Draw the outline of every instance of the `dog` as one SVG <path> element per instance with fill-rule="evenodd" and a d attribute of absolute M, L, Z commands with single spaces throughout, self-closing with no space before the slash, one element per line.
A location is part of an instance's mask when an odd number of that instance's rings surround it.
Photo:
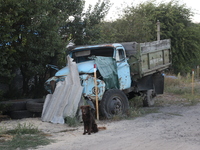
<path fill-rule="evenodd" d="M 83 134 L 84 136 L 87 132 L 88 134 L 89 136 L 93 131 L 94 133 L 98 132 L 98 128 L 96 123 L 95 122 L 95 110 L 93 108 L 92 109 L 90 105 L 83 105 L 85 106 L 80 106 L 80 107 L 82 114 L 82 118 L 84 125 L 84 130 Z"/>

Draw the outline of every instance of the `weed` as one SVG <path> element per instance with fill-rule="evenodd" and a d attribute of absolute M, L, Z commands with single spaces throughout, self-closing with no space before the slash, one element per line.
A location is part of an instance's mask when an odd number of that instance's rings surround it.
<path fill-rule="evenodd" d="M 4 126 L 0 126 L 0 135 L 4 134 L 7 130 L 8 129 Z"/>
<path fill-rule="evenodd" d="M 165 92 L 170 94 L 174 94 L 178 96 L 179 96 L 179 98 L 183 100 L 184 98 L 184 102 L 188 105 L 195 105 L 199 102 L 200 96 L 199 89 L 200 91 L 200 84 L 198 82 L 192 83 L 192 78 L 190 74 L 189 73 L 184 77 L 179 74 L 178 74 L 177 78 L 165 78 Z M 176 100 L 175 102 L 177 102 Z"/>
<path fill-rule="evenodd" d="M 129 108 L 126 112 L 125 114 L 118 114 L 113 116 L 112 119 L 114 121 L 116 121 L 126 119 L 133 119 L 137 117 L 152 113 L 158 113 L 158 108 L 151 107 L 147 108 L 148 107 L 143 107 L 143 98 L 141 96 L 137 96 L 129 100 Z"/>
<path fill-rule="evenodd" d="M 192 106 L 197 104 L 198 102 L 199 104 L 200 95 L 196 95 L 186 94 L 183 96 L 185 97 L 187 101 L 186 105 L 188 106 Z"/>
<path fill-rule="evenodd" d="M 65 117 L 65 123 L 69 125 L 71 127 L 75 127 L 80 125 L 80 123 L 76 117 L 71 118 L 73 117 Z"/>
<path fill-rule="evenodd" d="M 144 115 L 152 113 L 158 113 L 158 108 L 151 107 L 153 108 L 149 107 L 150 108 L 144 107 L 141 107 L 137 108 L 130 108 L 129 110 L 129 114 L 127 114 L 128 119 L 129 118 L 133 118 Z"/>
<path fill-rule="evenodd" d="M 37 127 L 36 127 L 32 124 L 29 123 L 28 125 L 27 123 L 21 124 L 20 123 L 16 125 L 15 129 L 13 129 L 6 132 L 9 134 L 35 134 L 40 133 L 40 132 Z"/>
<path fill-rule="evenodd" d="M 35 148 L 40 145 L 48 145 L 50 142 L 50 140 L 43 136 L 39 134 L 34 135 L 28 134 L 26 135 L 18 135 L 14 136 L 14 137 L 11 141 L 7 141 L 2 144 L 2 146 L 0 146 L 1 150 L 9 150 L 22 149 Z"/>
<path fill-rule="evenodd" d="M 183 116 L 183 115 L 176 113 L 164 113 L 166 114 L 176 116 Z"/>
<path fill-rule="evenodd" d="M 112 118 L 113 121 L 117 121 L 125 119 L 133 119 L 137 117 L 138 117 L 152 113 L 158 113 L 158 111 L 159 113 L 158 108 L 155 108 L 151 107 L 153 108 L 141 107 L 130 107 L 125 114 L 122 114 L 114 115 Z"/>
<path fill-rule="evenodd" d="M 142 97 L 135 97 L 129 101 L 130 108 L 129 109 L 124 116 L 121 114 L 113 116 L 113 120 L 129 119 L 133 118 L 147 114 L 152 113 L 157 113 L 158 111 L 158 107 L 166 105 L 177 104 L 189 105 L 197 105 L 195 104 L 199 103 L 200 97 L 200 91 L 199 93 L 200 87 L 200 83 L 196 82 L 193 85 L 192 82 L 192 78 L 190 74 L 189 73 L 185 76 L 181 76 L 179 73 L 176 77 L 166 77 L 165 80 L 165 86 L 164 88 L 166 93 L 164 97 L 162 96 L 157 96 L 157 99 L 160 99 L 155 102 L 155 106 L 158 106 L 156 107 L 142 108 L 143 104 Z M 192 90 L 193 88 L 193 92 Z"/>
<path fill-rule="evenodd" d="M 22 149 L 35 148 L 40 145 L 46 145 L 54 141 L 45 137 L 43 133 L 37 129 L 34 125 L 30 124 L 25 124 L 27 123 L 21 124 L 19 123 L 14 129 L 8 130 L 5 128 L 1 127 L 0 130 L 0 134 L 3 135 L 3 134 L 9 136 L 7 137 L 12 137 L 12 138 L 8 140 L 4 140 L 0 145 L 0 149 L 3 150 L 9 150 Z"/>
<path fill-rule="evenodd" d="M 136 108 L 144 106 L 143 105 L 143 98 L 141 96 L 137 96 L 129 100 L 129 103 L 130 107 Z"/>

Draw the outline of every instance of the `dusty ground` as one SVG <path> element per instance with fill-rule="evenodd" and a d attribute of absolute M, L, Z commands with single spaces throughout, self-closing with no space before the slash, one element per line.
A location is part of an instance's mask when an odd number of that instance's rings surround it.
<path fill-rule="evenodd" d="M 200 150 L 200 103 L 193 106 L 188 106 L 184 105 L 179 102 L 178 104 L 172 103 L 172 104 L 156 106 L 159 108 L 159 112 L 146 115 L 132 120 L 114 121 L 97 121 L 98 126 L 105 126 L 107 129 L 94 134 L 88 135 L 82 135 L 83 131 L 83 125 L 76 128 L 71 128 L 66 125 L 54 124 L 43 122 L 38 118 L 32 118 L 19 120 L 18 122 L 29 122 L 36 125 L 39 129 L 45 132 L 50 134 L 52 139 L 56 139 L 56 142 L 46 146 L 41 146 L 36 149 L 41 150 L 106 150 L 171 150 Z M 16 121 L 3 121 L 3 123 L 8 127 L 16 123 Z"/>

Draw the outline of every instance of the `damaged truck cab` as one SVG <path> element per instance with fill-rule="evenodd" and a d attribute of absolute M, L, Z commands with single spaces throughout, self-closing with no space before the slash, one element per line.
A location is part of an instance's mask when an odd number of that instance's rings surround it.
<path fill-rule="evenodd" d="M 164 78 L 161 72 L 170 67 L 171 61 L 170 39 L 166 39 L 168 40 L 163 40 L 145 43 L 138 43 L 134 42 L 120 43 L 107 44 L 87 46 L 79 46 L 74 48 L 70 51 L 69 55 L 77 65 L 78 70 L 81 84 L 83 88 L 82 96 L 86 99 L 91 101 L 95 104 L 96 93 L 98 93 L 98 97 L 100 112 L 104 117 L 109 118 L 116 114 L 123 113 L 129 108 L 129 104 L 128 99 L 133 97 L 137 95 L 143 97 L 143 102 L 144 106 L 152 106 L 154 103 L 154 97 L 158 94 L 162 94 L 164 85 Z M 68 74 L 70 70 L 68 65 L 57 72 L 55 76 L 46 81 L 46 88 L 51 94 L 55 90 L 56 82 L 63 81 Z M 97 66 L 96 78 L 97 86 L 97 92 L 95 91 L 94 72 L 96 71 L 93 66 Z"/>

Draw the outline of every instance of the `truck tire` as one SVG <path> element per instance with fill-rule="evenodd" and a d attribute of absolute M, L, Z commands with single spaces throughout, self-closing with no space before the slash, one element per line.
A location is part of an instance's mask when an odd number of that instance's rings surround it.
<path fill-rule="evenodd" d="M 33 113 L 28 111 L 29 110 L 19 110 L 17 111 L 10 111 L 9 114 L 10 118 L 13 119 L 18 119 L 29 118 L 33 117 Z"/>
<path fill-rule="evenodd" d="M 44 99 L 33 99 L 29 101 L 26 103 L 26 109 L 31 112 L 39 112 L 37 113 L 42 112 L 43 109 Z"/>
<path fill-rule="evenodd" d="M 0 104 L 3 108 L 4 106 L 4 111 L 12 111 L 25 110 L 26 109 L 26 105 L 27 101 L 31 100 L 29 99 L 17 99 L 15 100 L 1 101 Z"/>
<path fill-rule="evenodd" d="M 129 108 L 129 104 L 128 99 L 125 94 L 121 91 L 117 89 L 111 89 L 107 91 L 104 94 L 102 99 L 100 103 L 100 111 L 101 115 L 104 115 L 102 116 L 108 119 L 111 118 L 115 115 L 121 114 L 125 113 L 128 108 Z"/>
<path fill-rule="evenodd" d="M 149 107 L 154 106 L 155 100 L 155 95 L 156 97 L 154 90 L 147 90 L 145 94 L 144 93 L 143 104 L 144 107 Z"/>

